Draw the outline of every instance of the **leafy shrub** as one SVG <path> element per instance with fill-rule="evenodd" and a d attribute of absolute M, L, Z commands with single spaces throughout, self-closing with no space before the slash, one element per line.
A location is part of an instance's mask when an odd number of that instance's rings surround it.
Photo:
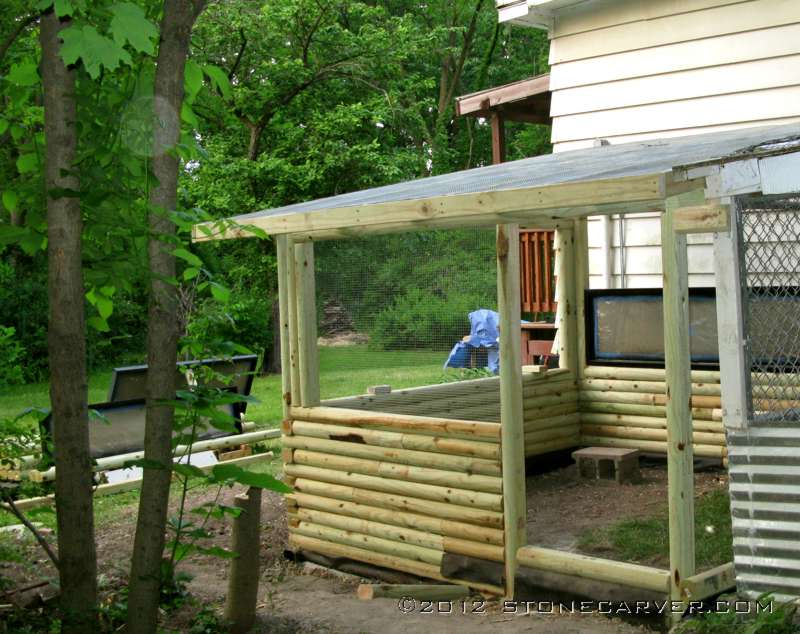
<path fill-rule="evenodd" d="M 797 609 L 796 605 L 774 603 L 769 595 L 762 595 L 756 600 L 755 609 L 750 613 L 737 612 L 731 604 L 728 610 L 705 612 L 694 618 L 685 621 L 675 630 L 681 634 L 800 634 L 800 625 L 794 620 Z"/>
<path fill-rule="evenodd" d="M 24 349 L 17 339 L 15 328 L 11 327 L 0 326 L 0 386 L 5 386 L 18 385 L 24 383 L 24 376 L 23 369 L 21 364 L 24 356 Z"/>

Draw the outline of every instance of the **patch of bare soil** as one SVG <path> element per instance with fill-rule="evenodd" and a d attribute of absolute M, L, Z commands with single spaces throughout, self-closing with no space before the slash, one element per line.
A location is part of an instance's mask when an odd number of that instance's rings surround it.
<path fill-rule="evenodd" d="M 282 557 L 287 541 L 285 506 L 282 496 L 266 492 L 262 499 L 262 574 L 260 587 L 257 632 L 337 634 L 431 632 L 483 633 L 488 628 L 514 633 L 560 634 L 594 632 L 599 634 L 649 632 L 644 627 L 595 614 L 578 615 L 533 613 L 505 614 L 498 604 L 487 604 L 480 613 L 464 614 L 457 604 L 453 613 L 425 613 L 418 609 L 406 614 L 399 609 L 397 600 L 379 599 L 368 602 L 357 600 L 354 590 L 359 580 L 317 571 L 310 573 Z M 573 551 L 583 530 L 605 526 L 624 518 L 649 517 L 666 510 L 666 469 L 664 463 L 643 463 L 641 484 L 619 486 L 611 482 L 581 481 L 574 465 L 527 478 L 529 543 Z M 228 562 L 214 557 L 194 556 L 180 566 L 193 577 L 188 587 L 199 602 L 166 616 L 164 627 L 183 632 L 190 629 L 198 604 L 221 610 L 227 588 Z M 134 502 L 97 530 L 98 557 L 102 583 L 106 588 L 124 585 L 130 562 L 137 508 Z M 31 541 L 23 543 L 25 564 L 5 564 L 3 574 L 13 571 L 17 584 L 56 577 L 54 569 Z M 208 524 L 214 545 L 230 547 L 231 522 L 212 519 Z M 700 493 L 726 485 L 719 471 L 697 473 L 695 486 Z M 216 499 L 216 488 L 190 491 L 188 509 Z M 241 487 L 223 489 L 219 501 L 230 505 Z"/>
<path fill-rule="evenodd" d="M 338 347 L 365 344 L 369 343 L 369 336 L 365 334 L 356 332 L 344 332 L 342 333 L 332 334 L 325 336 L 318 337 L 318 345 L 326 347 Z"/>
<path fill-rule="evenodd" d="M 604 528 L 621 520 L 647 518 L 667 514 L 667 473 L 665 459 L 643 459 L 641 461 L 641 480 L 636 483 L 620 485 L 613 481 L 581 479 L 575 464 L 526 478 L 527 502 L 527 535 L 529 544 L 569 551 L 577 551 L 580 538 L 586 531 Z M 697 495 L 720 489 L 727 489 L 727 476 L 722 468 L 711 468 L 695 472 L 695 490 Z"/>

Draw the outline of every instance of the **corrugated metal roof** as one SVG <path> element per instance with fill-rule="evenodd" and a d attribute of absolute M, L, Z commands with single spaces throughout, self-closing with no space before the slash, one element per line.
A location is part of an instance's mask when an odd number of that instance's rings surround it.
<path fill-rule="evenodd" d="M 578 184 L 606 186 L 605 204 L 617 202 L 608 186 L 620 181 L 619 203 L 636 199 L 624 197 L 624 180 L 647 176 L 663 176 L 679 166 L 725 161 L 731 157 L 753 153 L 755 147 L 789 138 L 800 139 L 800 124 L 782 126 L 756 127 L 724 132 L 597 147 L 540 156 L 438 176 L 419 179 L 255 212 L 234 217 L 234 221 L 244 224 L 252 223 L 271 233 L 290 233 L 303 224 L 310 227 L 319 219 L 324 219 L 327 229 L 361 228 L 368 223 L 391 223 L 396 206 L 415 201 L 425 201 L 420 220 L 435 218 L 440 207 L 457 205 L 469 195 L 492 194 L 490 201 L 479 200 L 484 207 L 473 214 L 491 213 L 494 205 L 502 209 L 500 201 L 509 200 L 507 194 L 530 194 L 521 209 L 532 210 L 548 207 L 542 198 L 550 199 Z M 640 197 L 643 203 L 664 197 L 662 193 Z M 323 217 L 335 210 L 337 216 Z M 348 186 L 343 174 L 343 187 Z M 372 217 L 366 220 L 367 211 Z"/>

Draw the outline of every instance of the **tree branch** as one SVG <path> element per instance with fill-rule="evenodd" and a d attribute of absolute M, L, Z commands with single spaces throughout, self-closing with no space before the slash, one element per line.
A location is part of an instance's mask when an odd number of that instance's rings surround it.
<path fill-rule="evenodd" d="M 13 43 L 26 28 L 38 19 L 38 13 L 33 13 L 20 20 L 12 31 L 0 45 L 0 62 L 2 60 Z"/>
<path fill-rule="evenodd" d="M 7 508 L 34 536 L 37 541 L 57 569 L 59 568 L 59 561 L 57 556 L 48 542 L 44 538 L 40 532 L 25 516 L 17 507 L 13 499 L 9 496 L 4 496 Z"/>

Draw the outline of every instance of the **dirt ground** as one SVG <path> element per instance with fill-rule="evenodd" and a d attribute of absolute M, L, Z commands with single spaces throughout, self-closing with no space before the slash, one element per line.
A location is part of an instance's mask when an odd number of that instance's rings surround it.
<path fill-rule="evenodd" d="M 396 600 L 382 599 L 366 602 L 355 599 L 357 580 L 316 570 L 312 572 L 283 558 L 287 537 L 284 501 L 278 494 L 263 495 L 262 510 L 262 574 L 257 631 L 278 633 L 405 634 L 409 631 L 432 632 L 483 632 L 488 627 L 506 632 L 623 634 L 651 631 L 641 625 L 599 615 L 506 614 L 496 605 L 488 605 L 478 614 L 423 613 L 418 609 L 403 614 Z M 606 482 L 580 482 L 575 465 L 528 477 L 528 531 L 530 543 L 574 551 L 580 536 L 586 529 L 604 526 L 622 518 L 645 517 L 662 512 L 666 504 L 666 470 L 662 462 L 644 464 L 641 484 L 620 486 Z M 136 504 L 121 509 L 115 519 L 99 529 L 97 542 L 102 587 L 119 587 L 127 575 L 135 525 Z M 200 603 L 221 609 L 227 585 L 227 564 L 224 560 L 202 556 L 183 563 L 182 568 L 193 576 L 189 587 Z M 2 575 L 14 577 L 19 585 L 54 576 L 54 570 L 33 543 L 28 540 L 21 544 L 29 556 L 27 565 L 3 563 Z M 230 546 L 230 523 L 213 520 L 209 523 L 215 545 Z M 699 492 L 721 487 L 718 471 L 697 474 L 696 485 Z M 190 493 L 190 509 L 215 498 L 217 490 L 204 489 Z M 188 612 L 174 615 L 164 624 L 184 631 L 188 629 L 191 617 Z M 219 501 L 229 504 L 239 489 L 225 489 Z"/>

